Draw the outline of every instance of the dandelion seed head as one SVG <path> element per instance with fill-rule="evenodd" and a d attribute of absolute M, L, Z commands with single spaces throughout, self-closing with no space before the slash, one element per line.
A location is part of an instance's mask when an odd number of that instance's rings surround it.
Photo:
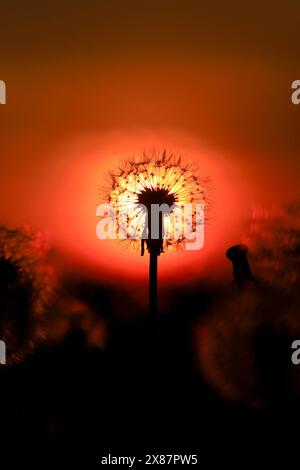
<path fill-rule="evenodd" d="M 163 250 L 171 250 L 185 241 L 185 234 L 187 230 L 194 231 L 199 220 L 197 220 L 196 204 L 206 205 L 207 199 L 207 178 L 201 176 L 199 171 L 181 157 L 177 157 L 164 151 L 160 153 L 154 152 L 131 158 L 122 162 L 118 170 L 110 174 L 109 186 L 105 199 L 114 209 L 116 227 L 118 235 L 120 227 L 120 213 L 127 213 L 126 225 L 128 237 L 134 249 L 139 249 L 140 242 L 143 238 L 144 228 L 147 223 L 146 219 L 145 206 L 149 211 L 151 205 L 167 205 L 171 210 L 163 215 L 163 223 L 165 235 L 163 242 Z M 182 215 L 182 209 L 188 205 L 192 206 L 190 217 L 186 219 Z M 175 233 L 175 227 L 181 227 L 182 237 Z"/>

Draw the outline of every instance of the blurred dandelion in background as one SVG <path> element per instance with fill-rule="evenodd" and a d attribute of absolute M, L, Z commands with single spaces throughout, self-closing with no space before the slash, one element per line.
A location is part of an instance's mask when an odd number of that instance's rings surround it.
<path fill-rule="evenodd" d="M 54 271 L 45 260 L 49 249 L 48 243 L 42 232 L 35 232 L 28 227 L 15 229 L 0 225 L 0 338 L 6 343 L 7 365 L 11 365 L 22 361 L 33 351 L 36 346 L 45 336 L 41 326 L 40 320 L 44 317 L 46 310 L 52 299 L 54 291 Z"/>
<path fill-rule="evenodd" d="M 249 229 L 242 241 L 249 246 L 249 260 L 257 282 L 253 283 L 251 270 L 248 271 L 248 283 L 238 284 L 238 290 L 233 290 L 215 302 L 206 318 L 202 319 L 196 332 L 196 345 L 201 371 L 209 383 L 220 393 L 229 400 L 237 400 L 255 406 L 298 406 L 300 394 L 300 379 L 298 371 L 291 362 L 292 342 L 300 336 L 300 321 L 299 317 L 300 299 L 299 291 L 300 241 L 300 202 L 296 201 L 287 206 L 277 207 L 255 207 L 249 222 Z"/>

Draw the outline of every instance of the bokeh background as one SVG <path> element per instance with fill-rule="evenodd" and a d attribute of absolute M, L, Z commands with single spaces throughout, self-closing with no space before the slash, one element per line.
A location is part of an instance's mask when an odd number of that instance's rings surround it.
<path fill-rule="evenodd" d="M 268 369 L 272 356 L 259 349 L 264 359 L 253 365 L 252 333 L 257 330 L 257 317 L 269 320 L 275 304 L 279 305 L 279 331 L 287 331 L 281 350 L 287 365 L 290 356 L 289 341 L 298 334 L 296 285 L 298 281 L 300 108 L 291 103 L 291 83 L 299 77 L 299 3 L 295 0 L 284 2 L 225 2 L 121 0 L 24 2 L 13 0 L 1 4 L 0 53 L 0 78 L 7 83 L 7 105 L 0 107 L 1 168 L 0 177 L 0 222 L 12 226 L 27 224 L 44 234 L 51 248 L 48 260 L 56 274 L 53 288 L 56 293 L 42 331 L 46 332 L 47 342 L 30 359 L 6 371 L 1 370 L 6 441 L 15 449 L 25 449 L 30 461 L 40 448 L 47 457 L 56 450 L 84 461 L 115 448 L 116 453 L 155 449 L 180 453 L 180 449 L 196 449 L 211 462 L 219 451 L 228 463 L 238 459 L 239 446 L 248 459 L 264 451 L 267 459 L 276 458 L 280 445 L 291 451 L 291 435 L 284 433 L 292 424 L 298 398 L 295 373 L 284 391 L 275 390 L 283 375 L 276 377 L 276 364 Z M 108 170 L 116 168 L 121 157 L 153 148 L 182 154 L 211 179 L 213 195 L 204 249 L 200 252 L 181 252 L 160 257 L 160 274 L 162 321 L 161 360 L 156 362 L 150 353 L 146 314 L 147 260 L 115 243 L 96 240 L 96 204 Z M 269 303 L 261 305 L 264 289 L 255 294 L 234 296 L 230 264 L 225 258 L 226 248 L 240 242 L 248 243 L 255 274 L 268 284 Z M 235 357 L 243 349 L 236 366 L 215 362 L 215 347 L 222 357 Z M 239 330 L 231 327 L 243 313 L 256 316 Z M 267 369 L 272 377 L 262 393 L 257 385 Z M 276 350 L 278 336 L 263 332 L 263 338 Z M 227 326 L 219 339 L 220 318 Z M 244 342 L 245 327 L 247 331 L 247 349 Z"/>

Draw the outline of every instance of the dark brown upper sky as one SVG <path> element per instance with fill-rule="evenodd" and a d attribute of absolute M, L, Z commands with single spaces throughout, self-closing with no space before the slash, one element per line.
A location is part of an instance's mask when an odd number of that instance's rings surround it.
<path fill-rule="evenodd" d="M 39 56 L 55 59 L 62 59 L 67 56 L 79 57 L 80 55 L 113 56 L 121 54 L 165 53 L 177 55 L 179 53 L 200 57 L 207 54 L 218 56 L 225 54 L 251 55 L 275 62 L 279 59 L 296 63 L 297 59 L 300 3 L 296 0 L 290 0 L 286 2 L 262 1 L 241 2 L 237 1 L 202 2 L 197 0 L 153 0 L 149 1 L 141 0 L 56 1 L 39 2 L 30 0 L 26 2 L 12 0 L 1 4 L 1 54 L 20 60 L 35 58 Z"/>

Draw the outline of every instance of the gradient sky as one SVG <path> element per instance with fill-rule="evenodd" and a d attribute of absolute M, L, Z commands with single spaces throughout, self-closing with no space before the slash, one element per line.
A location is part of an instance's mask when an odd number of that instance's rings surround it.
<path fill-rule="evenodd" d="M 93 202 L 104 171 L 123 154 L 153 146 L 164 146 L 176 152 L 183 152 L 196 163 L 202 164 L 215 183 L 216 225 L 208 236 L 207 245 L 212 253 L 218 245 L 221 254 L 227 245 L 240 241 L 253 205 L 269 206 L 288 202 L 299 197 L 300 108 L 291 104 L 291 82 L 300 78 L 299 55 L 299 35 L 300 3 L 292 0 L 283 3 L 254 1 L 248 4 L 237 2 L 161 1 L 126 1 L 118 0 L 74 2 L 63 0 L 59 2 L 11 1 L 1 5 L 0 58 L 0 78 L 7 82 L 7 105 L 0 108 L 1 171 L 0 176 L 1 194 L 0 217 L 5 222 L 29 222 L 50 232 L 61 246 L 70 247 L 90 261 L 95 256 L 94 233 L 95 226 Z M 104 267 L 107 272 L 111 269 L 111 260 L 107 259 Z M 222 240 L 214 235 L 222 227 Z M 176 262 L 166 261 L 171 271 Z M 136 258 L 135 266 L 142 266 L 142 260 Z M 117 260 L 120 254 L 112 248 Z"/>

